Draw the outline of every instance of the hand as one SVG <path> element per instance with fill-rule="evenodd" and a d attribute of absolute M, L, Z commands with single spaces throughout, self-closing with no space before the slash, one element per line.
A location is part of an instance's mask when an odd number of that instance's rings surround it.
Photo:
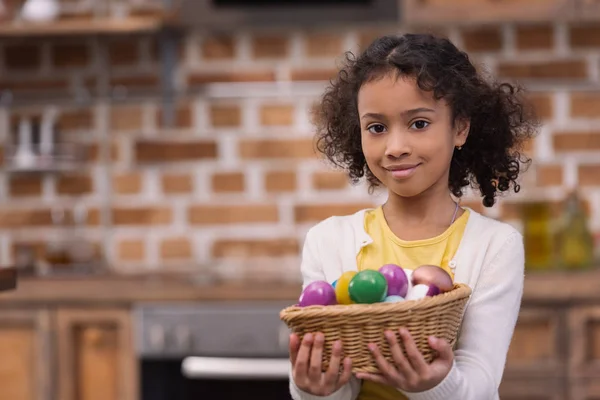
<path fill-rule="evenodd" d="M 430 347 L 438 352 L 438 356 L 431 364 L 427 364 L 407 329 L 401 328 L 399 332 L 408 356 L 404 355 L 396 337 L 392 331 L 386 331 L 385 335 L 389 345 L 395 365 L 390 364 L 383 356 L 375 344 L 369 344 L 369 348 L 382 375 L 363 373 L 358 373 L 357 378 L 364 379 L 392 386 L 404 391 L 413 393 L 426 391 L 438 385 L 447 375 L 452 367 L 454 356 L 452 349 L 446 340 L 432 337 L 429 338 Z"/>
<path fill-rule="evenodd" d="M 303 391 L 316 396 L 327 396 L 335 392 L 348 382 L 352 376 L 351 363 L 351 359 L 347 357 L 343 362 L 343 371 L 340 375 L 340 364 L 342 352 L 342 344 L 339 340 L 334 343 L 332 351 L 332 355 L 329 366 L 326 372 L 322 373 L 322 357 L 324 340 L 324 336 L 321 332 L 313 336 L 311 333 L 305 335 L 301 344 L 298 336 L 295 334 L 290 335 L 290 357 L 292 365 L 292 371 L 293 379 L 297 387 Z"/>

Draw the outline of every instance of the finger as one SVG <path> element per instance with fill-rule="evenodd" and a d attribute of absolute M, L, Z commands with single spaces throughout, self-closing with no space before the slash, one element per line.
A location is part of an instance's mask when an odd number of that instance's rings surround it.
<path fill-rule="evenodd" d="M 342 373 L 339 377 L 338 382 L 336 386 L 336 391 L 343 386 L 349 382 L 352 376 L 352 362 L 351 358 L 347 357 L 344 360 L 343 365 L 343 369 Z"/>
<path fill-rule="evenodd" d="M 388 385 L 391 383 L 388 380 L 381 375 L 366 373 L 357 373 L 356 376 L 358 379 L 370 381 L 386 385 Z"/>
<path fill-rule="evenodd" d="M 454 359 L 454 354 L 450 345 L 446 340 L 438 338 L 432 336 L 429 339 L 429 343 L 432 348 L 438 353 L 438 360 L 444 361 L 448 363 L 452 363 Z"/>
<path fill-rule="evenodd" d="M 304 378 L 308 376 L 308 370 L 311 348 L 312 350 L 313 339 L 313 335 L 309 333 L 304 336 L 300 346 L 294 367 L 295 378 Z"/>
<path fill-rule="evenodd" d="M 398 372 L 395 367 L 388 362 L 375 344 L 369 344 L 369 349 L 380 371 L 384 377 L 392 381 L 398 381 L 400 377 L 399 376 Z"/>
<path fill-rule="evenodd" d="M 324 335 L 320 332 L 315 335 L 315 339 L 312 347 L 312 351 L 310 355 L 310 361 L 308 369 L 308 375 L 310 380 L 314 382 L 320 381 L 322 372 L 322 355 L 323 351 Z"/>
<path fill-rule="evenodd" d="M 291 364 L 294 366 L 296 363 L 297 358 L 299 349 L 300 349 L 300 342 L 299 338 L 297 334 L 291 334 L 290 336 L 289 345 L 289 349 Z"/>
<path fill-rule="evenodd" d="M 405 347 L 406 351 L 407 357 L 412 367 L 418 374 L 422 374 L 427 370 L 428 366 L 422 354 L 417 347 L 415 342 L 407 329 L 401 328 L 399 331 Z"/>
<path fill-rule="evenodd" d="M 385 336 L 387 340 L 390 347 L 390 350 L 392 354 L 392 358 L 396 366 L 399 367 L 404 366 L 404 367 L 408 366 L 408 362 L 403 352 L 397 337 L 394 333 L 390 331 L 386 331 Z"/>
<path fill-rule="evenodd" d="M 327 372 L 325 374 L 325 384 L 329 387 L 335 386 L 338 380 L 340 370 L 340 366 L 342 350 L 342 346 L 341 341 L 337 340 L 332 347 L 332 354 Z"/>

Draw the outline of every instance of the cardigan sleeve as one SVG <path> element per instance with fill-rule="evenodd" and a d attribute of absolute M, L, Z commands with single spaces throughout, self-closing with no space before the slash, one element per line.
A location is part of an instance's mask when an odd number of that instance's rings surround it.
<path fill-rule="evenodd" d="M 321 225 L 317 225 L 309 230 L 306 236 L 302 253 L 301 270 L 303 281 L 303 289 L 310 283 L 316 280 L 325 280 L 325 276 L 322 265 L 322 260 L 320 256 L 319 248 L 322 243 L 322 239 L 319 233 L 325 225 L 322 222 Z M 360 381 L 353 376 L 349 382 L 337 391 L 328 396 L 315 396 L 305 392 L 298 388 L 293 380 L 292 371 L 290 367 L 289 381 L 290 393 L 294 400 L 355 400 L 360 390 Z"/>
<path fill-rule="evenodd" d="M 513 231 L 492 259 L 486 260 L 465 312 L 455 354 L 455 360 L 450 372 L 440 384 L 430 390 L 418 393 L 405 393 L 410 400 L 445 400 L 450 398 L 465 400 L 489 400 L 498 398 L 498 390 L 503 374 L 508 350 L 517 320 L 522 298 L 524 279 L 524 248 L 521 233 Z"/>

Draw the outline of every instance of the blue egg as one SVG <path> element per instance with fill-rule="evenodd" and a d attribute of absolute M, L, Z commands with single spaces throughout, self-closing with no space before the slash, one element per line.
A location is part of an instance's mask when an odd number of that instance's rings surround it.
<path fill-rule="evenodd" d="M 337 280 L 336 280 L 332 283 L 332 287 L 335 288 L 336 288 Z"/>
<path fill-rule="evenodd" d="M 384 302 L 388 303 L 392 303 L 404 301 L 405 300 L 403 297 L 396 295 L 390 295 L 392 296 L 387 296 L 384 301 Z"/>

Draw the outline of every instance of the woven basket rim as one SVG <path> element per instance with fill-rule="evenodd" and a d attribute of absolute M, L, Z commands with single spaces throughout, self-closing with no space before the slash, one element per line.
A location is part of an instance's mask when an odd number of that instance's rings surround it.
<path fill-rule="evenodd" d="M 473 290 L 467 285 L 462 283 L 454 284 L 453 290 L 431 297 L 414 300 L 409 300 L 393 303 L 386 303 L 382 302 L 370 304 L 361 304 L 339 305 L 322 306 L 318 305 L 303 307 L 296 305 L 284 308 L 280 313 L 280 318 L 286 322 L 291 322 L 296 319 L 304 319 L 308 313 L 311 317 L 328 318 L 338 317 L 346 315 L 350 316 L 358 313 L 376 316 L 388 314 L 391 312 L 401 312 L 422 310 L 469 297 Z"/>

